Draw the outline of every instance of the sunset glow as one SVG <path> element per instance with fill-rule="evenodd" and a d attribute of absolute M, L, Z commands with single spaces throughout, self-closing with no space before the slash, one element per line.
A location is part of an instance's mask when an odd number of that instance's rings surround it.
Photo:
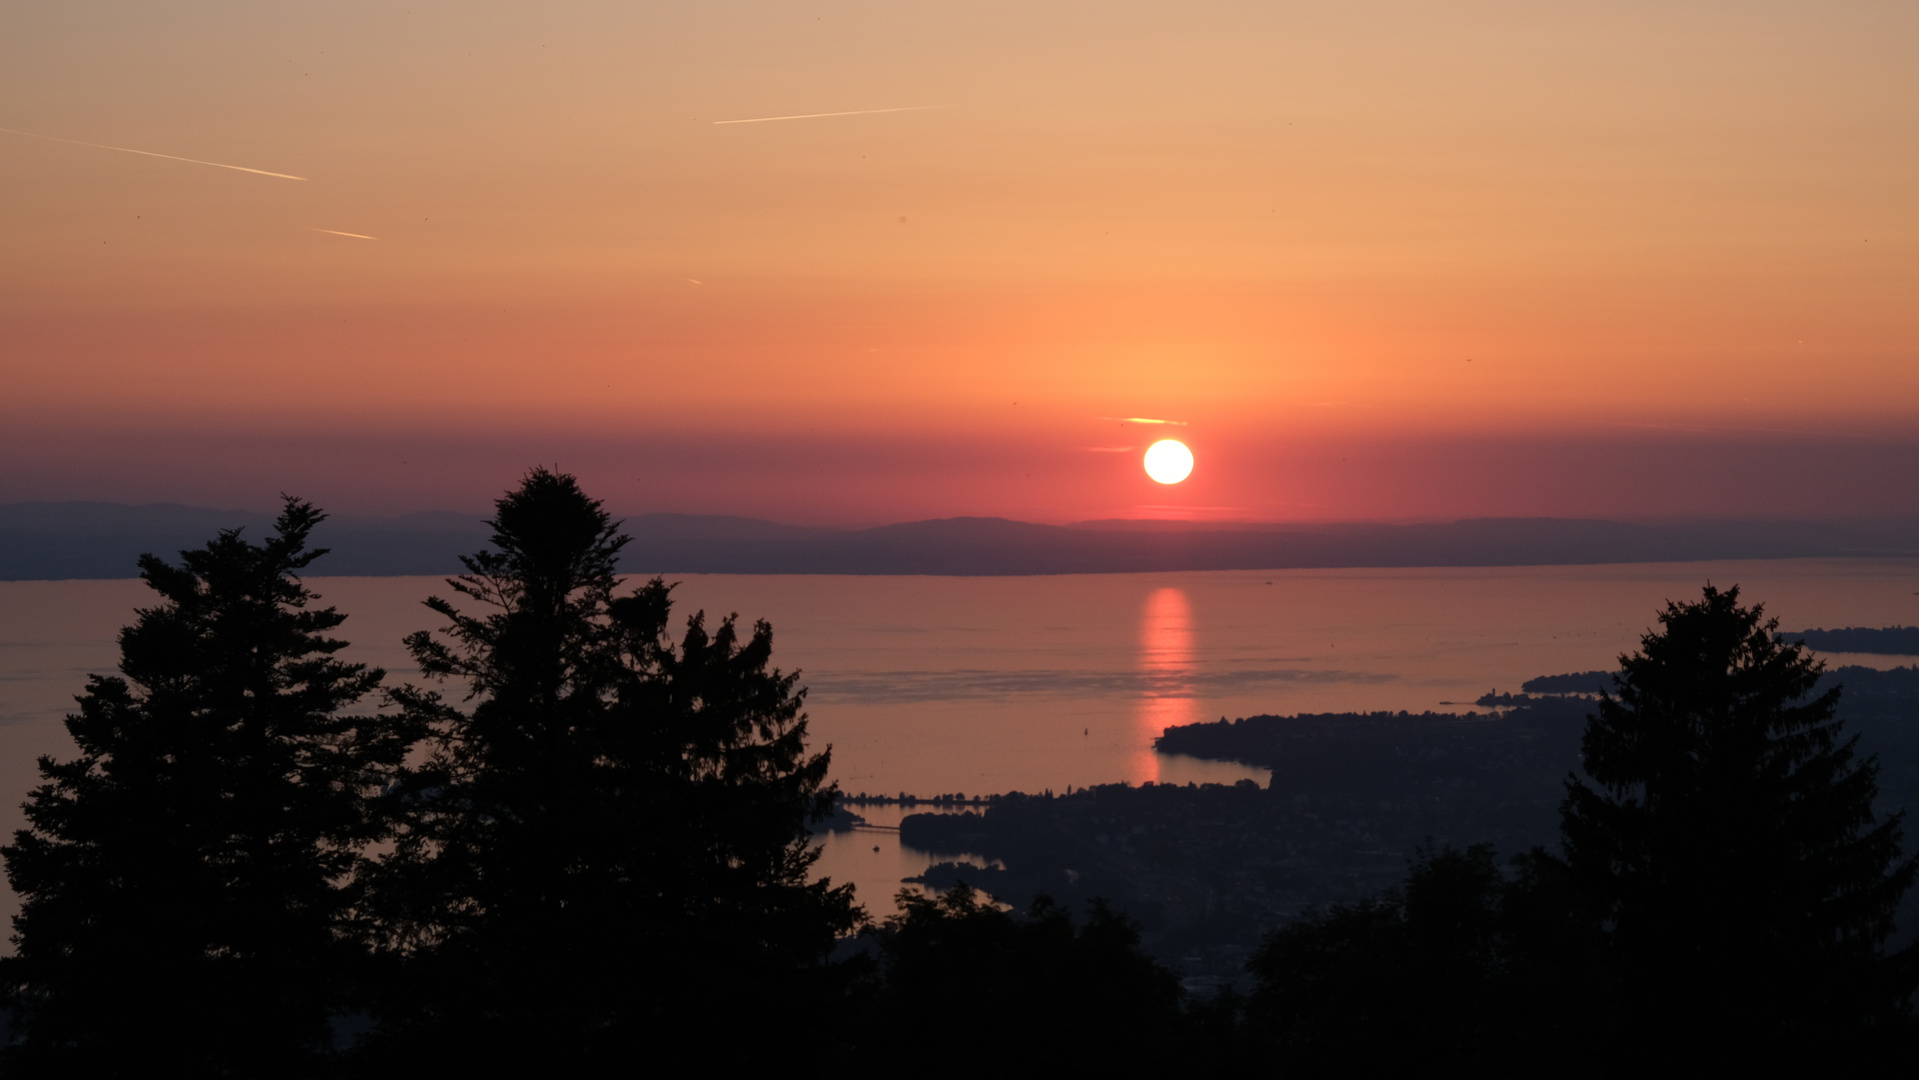
<path fill-rule="evenodd" d="M 1919 3 L 1914 0 L 651 0 L 21 0 L 0 6 L 0 691 L 0 969 L 7 974 L 0 1072 L 217 1074 L 596 1073 L 674 1044 L 715 1045 L 748 1076 L 1065 1065 L 1090 1074 L 1344 1071 L 1609 1075 L 1658 1057 L 1720 1067 L 1826 1062 L 1845 1076 L 1919 1059 L 1919 878 L 1903 811 L 1919 805 L 1919 351 Z"/>
<path fill-rule="evenodd" d="M 1143 515 L 1169 493 L 1241 519 L 1720 512 L 1919 513 L 1919 403 L 1919 175 L 1918 10 L 1909 5 L 1412 4 L 874 5 L 656 5 L 170 6 L 40 6 L 0 24 L 0 232 L 0 449 L 10 461 L 0 499 L 101 498 L 266 506 L 288 485 L 341 509 L 483 508 L 499 489 L 499 461 L 569 463 L 617 506 L 853 523 L 965 514 L 1057 521 Z M 1147 445 L 1143 409 L 1206 431 L 1206 469 L 1169 489 L 1087 447 Z M 1777 482 L 1780 469 L 1842 479 L 1837 487 Z"/>

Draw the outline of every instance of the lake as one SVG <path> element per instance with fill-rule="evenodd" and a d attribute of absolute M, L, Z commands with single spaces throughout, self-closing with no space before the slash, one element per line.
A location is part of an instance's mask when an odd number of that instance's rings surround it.
<path fill-rule="evenodd" d="M 1696 597 L 1702 584 L 1741 585 L 1744 599 L 1764 602 L 1786 629 L 1919 624 L 1919 559 L 1825 559 L 1552 567 L 1171 573 L 998 578 L 696 575 L 677 576 L 676 610 L 770 622 L 779 666 L 802 671 L 814 745 L 832 747 L 833 774 L 848 793 L 981 794 L 1119 782 L 1230 782 L 1263 774 L 1235 765 L 1156 755 L 1151 740 L 1168 725 L 1254 714 L 1388 709 L 1464 711 L 1487 690 L 1513 690 L 1533 676 L 1610 667 L 1651 627 L 1664 600 Z M 140 582 L 126 581 L 0 582 L 0 829 L 12 835 L 40 754 L 71 755 L 60 720 L 89 672 L 108 672 L 117 660 L 115 634 L 151 596 Z M 350 656 L 388 668 L 390 680 L 416 678 L 399 640 L 408 632 L 438 625 L 419 601 L 446 588 L 439 578 L 317 578 L 310 585 L 350 617 L 340 634 L 354 643 Z M 824 873 L 855 882 L 868 907 L 888 911 L 898 880 L 929 863 L 884 830 L 862 830 L 825 843 Z M 1890 666 L 1910 659 L 1834 655 L 1832 662 Z M 897 823 L 897 813 L 867 813 L 876 823 Z"/>

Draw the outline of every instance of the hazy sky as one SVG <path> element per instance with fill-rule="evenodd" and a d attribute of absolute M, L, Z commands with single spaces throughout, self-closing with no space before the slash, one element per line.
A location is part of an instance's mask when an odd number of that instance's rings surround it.
<path fill-rule="evenodd" d="M 1486 514 L 1919 514 L 1919 5 L 1900 3 L 895 2 L 17 3 L 0 6 L 0 128 L 303 177 L 298 180 L 0 132 L 0 496 L 263 505 L 284 488 L 349 511 L 479 507 L 534 460 L 574 469 L 616 508 L 717 511 L 849 524 L 971 512 L 1053 520 L 1147 514 L 1275 519 Z M 1177 489 L 1147 481 L 1137 452 L 1169 431 L 1193 445 L 1199 468 Z M 740 124 L 719 121 L 884 108 L 901 111 Z M 1179 429 L 1120 423 L 1128 416 L 1183 420 Z"/>

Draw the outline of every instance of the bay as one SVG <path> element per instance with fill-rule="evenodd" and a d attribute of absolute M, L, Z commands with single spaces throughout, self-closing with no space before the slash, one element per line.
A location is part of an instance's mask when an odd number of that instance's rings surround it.
<path fill-rule="evenodd" d="M 1586 566 L 1166 573 L 998 578 L 688 575 L 675 578 L 676 612 L 771 623 L 776 664 L 803 675 L 813 745 L 831 748 L 834 776 L 846 792 L 979 795 L 1113 783 L 1227 783 L 1264 774 L 1241 766 L 1155 754 L 1151 742 L 1168 725 L 1265 713 L 1401 710 L 1465 711 L 1488 690 L 1511 691 L 1533 676 L 1612 667 L 1652 625 L 1665 600 L 1695 597 L 1703 584 L 1736 585 L 1790 628 L 1919 625 L 1919 560 L 1863 558 Z M 116 633 L 152 595 L 137 581 L 0 582 L 0 829 L 12 835 L 41 754 L 71 755 L 61 720 L 90 672 L 109 673 L 117 660 Z M 391 681 L 418 679 L 400 643 L 406 633 L 438 625 L 420 601 L 448 591 L 440 578 L 315 578 L 312 588 L 351 617 L 342 629 L 354 658 L 387 668 Z M 862 900 L 881 914 L 902 877 L 927 865 L 928 857 L 898 848 L 896 833 L 876 828 L 826 839 L 821 872 L 856 883 Z M 1910 659 L 1834 654 L 1829 661 L 1887 667 Z M 896 824 L 897 812 L 868 812 L 876 824 Z M 15 908 L 9 893 L 0 897 L 0 915 Z"/>

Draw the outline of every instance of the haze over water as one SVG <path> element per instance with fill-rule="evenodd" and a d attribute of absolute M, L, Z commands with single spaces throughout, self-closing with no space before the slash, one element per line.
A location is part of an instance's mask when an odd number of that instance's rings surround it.
<path fill-rule="evenodd" d="M 833 775 L 848 793 L 983 794 L 1119 782 L 1230 782 L 1263 774 L 1239 766 L 1154 754 L 1151 741 L 1168 725 L 1265 713 L 1390 710 L 1465 711 L 1487 689 L 1507 691 L 1536 675 L 1611 667 L 1651 624 L 1665 598 L 1695 595 L 1701 584 L 1738 585 L 1790 628 L 1919 624 L 1919 559 L 1859 559 L 1509 568 L 1273 571 L 995 578 L 685 575 L 675 591 L 676 612 L 738 613 L 773 624 L 777 665 L 803 674 L 814 745 L 833 747 Z M 74 750 L 60 722 L 90 672 L 111 672 L 117 659 L 116 633 L 152 595 L 137 581 L 0 582 L 0 829 L 14 830 L 40 754 L 69 757 Z M 399 642 L 406 633 L 438 624 L 419 601 L 448 591 L 440 578 L 313 578 L 318 593 L 351 616 L 343 629 L 354 658 L 387 667 L 390 681 L 416 677 Z M 861 878 L 864 901 L 880 900 L 914 858 L 885 837 L 874 874 L 850 873 L 844 855 L 870 852 L 871 833 L 829 849 L 834 876 Z M 1833 656 L 1830 662 L 1891 666 L 1897 658 Z"/>

